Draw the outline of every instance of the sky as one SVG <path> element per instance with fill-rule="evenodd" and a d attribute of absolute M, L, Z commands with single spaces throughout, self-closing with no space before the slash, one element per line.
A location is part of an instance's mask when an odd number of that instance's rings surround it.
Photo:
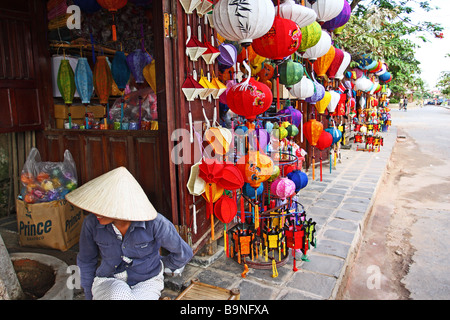
<path fill-rule="evenodd" d="M 445 58 L 445 54 L 450 53 L 450 0 L 428 0 L 432 7 L 438 7 L 441 9 L 428 12 L 422 10 L 418 10 L 410 15 L 411 20 L 412 23 L 420 21 L 427 21 L 435 23 L 440 23 L 443 28 L 444 38 L 440 39 L 434 37 L 430 34 L 425 34 L 430 41 L 425 43 L 422 40 L 414 38 L 414 42 L 421 46 L 421 48 L 416 49 L 416 59 L 421 62 L 420 68 L 422 69 L 421 77 L 428 85 L 429 89 L 434 89 L 439 77 L 441 71 L 450 71 L 450 58 Z"/>

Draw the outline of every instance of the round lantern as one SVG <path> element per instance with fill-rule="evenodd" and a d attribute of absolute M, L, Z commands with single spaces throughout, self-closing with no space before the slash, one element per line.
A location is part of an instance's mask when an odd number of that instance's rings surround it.
<path fill-rule="evenodd" d="M 316 21 L 317 15 L 315 11 L 311 9 L 301 5 L 297 4 L 292 0 L 285 0 L 279 7 L 279 13 L 282 18 L 289 19 L 293 21 L 301 28 L 309 25 Z M 275 6 L 276 10 L 278 10 L 278 6 Z"/>
<path fill-rule="evenodd" d="M 329 91 L 326 91 L 323 98 L 315 103 L 315 107 L 317 110 L 319 114 L 323 114 L 327 108 L 327 107 L 331 100 L 331 95 Z"/>
<path fill-rule="evenodd" d="M 357 91 L 361 91 L 366 92 L 370 90 L 372 88 L 373 84 L 370 80 L 364 77 L 361 77 L 355 81 L 355 88 L 353 88 Z"/>
<path fill-rule="evenodd" d="M 322 26 L 323 29 L 326 29 L 331 31 L 344 25 L 349 21 L 351 14 L 351 8 L 348 2 L 344 0 L 344 5 L 340 13 L 334 18 L 325 22 Z"/>
<path fill-rule="evenodd" d="M 299 47 L 297 51 L 300 53 L 304 53 L 307 49 L 312 47 L 316 45 L 319 41 L 322 35 L 322 30 L 320 24 L 315 21 L 309 25 L 306 26 L 301 28 L 302 36 L 302 40 Z"/>
<path fill-rule="evenodd" d="M 251 78 L 247 78 L 247 80 L 233 86 L 227 93 L 227 102 L 228 106 L 233 112 L 246 118 L 251 121 L 255 119 L 256 116 L 266 111 L 271 105 L 273 98 L 272 92 L 268 86 Z"/>
<path fill-rule="evenodd" d="M 386 64 L 382 64 L 382 66 L 380 70 L 375 73 L 375 75 L 379 77 L 380 76 L 386 72 L 387 72 L 387 68 Z"/>
<path fill-rule="evenodd" d="M 308 78 L 304 75 L 301 80 L 301 81 L 292 86 L 289 90 L 290 94 L 300 99 L 300 100 L 304 100 L 314 95 L 315 85 L 314 87 L 314 82 Z"/>
<path fill-rule="evenodd" d="M 270 29 L 267 33 L 253 41 L 252 46 L 255 52 L 259 55 L 273 60 L 280 61 L 292 54 L 297 50 L 301 42 L 302 35 L 300 29 L 296 23 L 291 20 L 276 16 Z"/>
<path fill-rule="evenodd" d="M 325 87 L 316 81 L 312 82 L 314 83 L 315 91 L 313 95 L 305 100 L 306 102 L 314 104 L 315 103 L 323 99 L 325 94 Z"/>
<path fill-rule="evenodd" d="M 345 0 L 318 0 L 316 1 L 306 1 L 305 3 L 306 7 L 312 8 L 316 12 L 318 21 L 323 22 L 328 21 L 336 17 L 340 14 L 343 9 Z"/>
<path fill-rule="evenodd" d="M 324 55 L 329 51 L 331 44 L 332 44 L 330 35 L 324 30 L 322 30 L 322 33 L 320 39 L 317 43 L 317 44 L 312 47 L 308 48 L 303 55 L 303 58 L 313 61 L 320 57 Z"/>
<path fill-rule="evenodd" d="M 392 77 L 390 73 L 391 72 L 386 72 L 380 76 L 379 77 L 379 81 L 381 82 L 388 83 L 392 78 Z"/>
<path fill-rule="evenodd" d="M 282 199 L 285 199 L 295 194 L 295 190 L 296 188 L 295 183 L 291 180 L 287 178 L 277 178 L 276 180 L 271 183 L 270 189 L 271 193 Z"/>
<path fill-rule="evenodd" d="M 271 182 L 275 180 L 280 174 L 280 167 L 276 165 L 273 166 L 273 171 L 271 176 L 270 177 L 267 181 Z"/>
<path fill-rule="evenodd" d="M 275 8 L 271 0 L 248 0 L 242 3 L 234 0 L 219 0 L 215 5 L 212 13 L 213 23 L 217 32 L 222 36 L 231 41 L 237 41 L 244 46 L 248 46 L 253 40 L 264 35 L 269 31 L 273 24 L 275 16 Z"/>
<path fill-rule="evenodd" d="M 317 148 L 318 149 L 322 151 L 323 150 L 330 147 L 333 143 L 333 138 L 331 134 L 325 130 L 323 130 L 319 138 L 316 146 Z"/>
<path fill-rule="evenodd" d="M 237 205 L 235 200 L 226 195 L 223 195 L 216 203 L 214 209 L 214 213 L 219 220 L 223 223 L 230 223 L 236 215 L 237 213 Z"/>
<path fill-rule="evenodd" d="M 287 174 L 287 178 L 293 181 L 295 185 L 295 191 L 296 193 L 305 187 L 308 183 L 308 178 L 307 174 L 299 170 L 295 170 Z"/>
<path fill-rule="evenodd" d="M 271 158 L 263 154 L 258 151 L 249 151 L 249 153 L 238 160 L 236 165 L 243 175 L 244 181 L 250 184 L 254 188 L 259 188 L 260 184 L 270 178 L 273 172 L 273 162 Z"/>
<path fill-rule="evenodd" d="M 336 74 L 340 67 L 343 61 L 344 57 L 344 51 L 340 50 L 342 49 L 335 48 L 335 54 L 333 60 L 332 60 L 330 65 L 327 70 L 326 73 L 329 79 L 334 79 L 336 75 Z"/>
<path fill-rule="evenodd" d="M 249 183 L 244 183 L 244 185 L 242 189 L 244 195 L 251 199 L 255 199 L 255 188 L 256 190 L 256 196 L 258 196 L 258 197 L 263 194 L 264 189 L 264 185 L 262 184 L 258 185 L 260 186 L 256 188 L 252 187 Z"/>
<path fill-rule="evenodd" d="M 338 92 L 334 91 L 330 91 L 331 97 L 330 103 L 328 104 L 327 109 L 329 113 L 333 113 L 335 110 L 340 100 L 341 96 Z"/>
<path fill-rule="evenodd" d="M 323 130 L 323 124 L 315 119 L 310 119 L 309 121 L 303 124 L 303 130 L 304 134 L 310 145 L 315 146 Z"/>
<path fill-rule="evenodd" d="M 358 63 L 359 67 L 359 68 L 363 69 L 365 68 L 373 62 L 373 60 L 369 55 L 365 54 L 364 53 L 360 59 L 356 61 Z"/>
<path fill-rule="evenodd" d="M 342 132 L 335 127 L 330 127 L 324 130 L 331 134 L 333 140 L 333 144 L 338 142 L 342 137 Z"/>
<path fill-rule="evenodd" d="M 320 77 L 324 77 L 333 60 L 335 56 L 335 47 L 331 45 L 329 48 L 328 52 L 324 55 L 318 58 L 314 64 L 314 70 L 317 76 Z"/>
<path fill-rule="evenodd" d="M 144 67 L 151 63 L 153 59 L 152 58 L 147 52 L 142 51 L 142 49 L 137 49 L 130 53 L 126 58 L 128 66 L 137 84 L 138 83 L 144 83 L 145 79 L 143 73 L 143 71 Z"/>
<path fill-rule="evenodd" d="M 234 66 L 237 60 L 237 50 L 235 46 L 229 43 L 221 43 L 223 44 L 219 45 L 218 50 L 220 51 L 220 55 L 217 59 L 218 63 L 228 68 Z"/>
<path fill-rule="evenodd" d="M 343 55 L 344 54 L 342 62 L 339 67 L 335 75 L 335 79 L 342 80 L 344 77 L 344 73 L 349 65 L 351 61 L 351 55 L 347 52 L 343 51 Z"/>
<path fill-rule="evenodd" d="M 278 71 L 280 75 L 279 82 L 289 88 L 290 87 L 297 83 L 302 79 L 304 71 L 303 70 L 303 66 L 300 62 L 295 62 L 291 59 L 289 59 L 280 64 L 278 68 L 279 68 Z"/>
<path fill-rule="evenodd" d="M 363 67 L 361 65 L 360 68 L 364 70 L 368 70 L 376 68 L 378 64 L 378 61 L 374 60 L 371 63 Z"/>

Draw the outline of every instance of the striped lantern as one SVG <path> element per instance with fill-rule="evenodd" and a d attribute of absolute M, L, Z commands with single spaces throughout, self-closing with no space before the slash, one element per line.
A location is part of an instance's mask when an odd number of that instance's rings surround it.
<path fill-rule="evenodd" d="M 350 64 L 351 60 L 351 55 L 347 52 L 343 51 L 344 56 L 343 59 L 343 60 L 338 69 L 336 73 L 334 78 L 340 80 L 341 80 L 344 78 L 344 74 L 347 68 Z"/>
<path fill-rule="evenodd" d="M 340 67 L 343 61 L 344 57 L 344 51 L 340 50 L 342 49 L 335 48 L 335 55 L 326 73 L 328 77 L 328 78 L 333 79 L 335 78 L 336 74 Z"/>
<path fill-rule="evenodd" d="M 331 31 L 335 30 L 335 29 L 343 26 L 349 21 L 351 14 L 351 8 L 348 2 L 344 0 L 344 4 L 343 8 L 339 14 L 334 18 L 325 22 L 322 26 L 322 28 Z"/>
<path fill-rule="evenodd" d="M 279 70 L 278 71 L 280 75 L 279 82 L 289 88 L 290 87 L 299 82 L 302 78 L 304 73 L 303 66 L 302 64 L 298 62 L 294 62 L 292 59 L 288 59 L 278 66 Z"/>

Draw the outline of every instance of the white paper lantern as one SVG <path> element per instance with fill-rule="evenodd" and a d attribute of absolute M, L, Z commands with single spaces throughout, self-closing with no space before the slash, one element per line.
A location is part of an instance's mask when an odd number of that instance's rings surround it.
<path fill-rule="evenodd" d="M 314 85 L 313 81 L 309 79 L 305 76 L 303 76 L 302 80 L 299 82 L 293 85 L 289 90 L 290 93 L 301 100 L 304 100 L 310 97 L 314 94 Z"/>
<path fill-rule="evenodd" d="M 351 61 L 351 55 L 347 52 L 344 51 L 344 57 L 342 62 L 337 72 L 336 71 L 335 79 L 340 80 L 341 80 L 344 78 L 344 74 Z"/>
<path fill-rule="evenodd" d="M 387 72 L 387 68 L 386 64 L 383 63 L 382 65 L 382 69 L 374 74 L 377 76 L 380 76 Z"/>
<path fill-rule="evenodd" d="M 318 43 L 314 46 L 305 50 L 305 52 L 302 57 L 312 61 L 316 60 L 320 57 L 324 56 L 329 50 L 331 46 L 332 42 L 330 35 L 324 30 L 322 30 L 322 34 L 320 39 Z"/>
<path fill-rule="evenodd" d="M 357 91 L 361 91 L 366 92 L 370 91 L 373 85 L 373 83 L 367 78 L 363 76 L 364 77 L 361 77 L 354 82 L 355 85 L 354 88 Z"/>
<path fill-rule="evenodd" d="M 312 6 L 307 0 L 305 3 L 306 7 L 311 8 L 316 12 L 318 22 L 323 22 L 328 21 L 334 18 L 340 14 L 344 7 L 344 0 L 317 0 Z"/>
<path fill-rule="evenodd" d="M 330 112 L 328 113 L 333 113 L 335 110 L 340 100 L 340 95 L 338 92 L 334 91 L 329 91 L 331 95 L 331 100 L 327 107 L 327 110 Z"/>
<path fill-rule="evenodd" d="M 275 8 L 271 0 L 248 0 L 244 1 L 228 0 L 221 0 L 214 6 L 213 13 L 213 20 L 216 31 L 223 37 L 228 40 L 237 41 L 244 46 L 250 44 L 253 40 L 266 34 L 271 28 L 273 24 L 275 16 Z"/>
<path fill-rule="evenodd" d="M 311 9 L 301 5 L 297 4 L 292 0 L 287 0 L 280 5 L 280 15 L 282 18 L 289 19 L 293 21 L 301 28 L 311 24 L 316 21 L 317 15 L 315 11 Z M 276 6 L 275 9 L 278 10 L 278 6 Z"/>

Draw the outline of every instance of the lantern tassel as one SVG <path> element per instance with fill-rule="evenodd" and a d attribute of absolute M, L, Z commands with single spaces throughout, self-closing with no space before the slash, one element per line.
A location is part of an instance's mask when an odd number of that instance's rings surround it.
<path fill-rule="evenodd" d="M 320 156 L 320 181 L 322 181 L 322 156 Z"/>
<path fill-rule="evenodd" d="M 313 155 L 312 162 L 312 179 L 315 180 L 315 160 Z"/>
<path fill-rule="evenodd" d="M 67 105 L 68 109 L 69 125 L 69 129 L 72 129 L 72 120 L 71 116 L 70 107 L 72 105 L 68 104 Z"/>
<path fill-rule="evenodd" d="M 89 129 L 88 116 L 87 108 L 87 104 L 85 104 L 85 129 Z"/>
<path fill-rule="evenodd" d="M 259 206 L 257 202 L 255 204 L 255 229 L 258 229 L 259 227 Z M 256 195 L 257 191 L 255 188 L 255 200 L 257 200 Z"/>
<path fill-rule="evenodd" d="M 245 215 L 244 198 L 242 192 L 241 194 L 240 202 L 241 218 L 241 223 L 245 223 Z"/>
<path fill-rule="evenodd" d="M 209 210 L 210 217 L 211 221 L 211 239 L 214 240 L 215 240 L 214 222 L 213 205 L 213 199 L 212 188 L 210 188 L 209 193 L 210 193 Z"/>
<path fill-rule="evenodd" d="M 123 124 L 124 110 L 124 97 L 122 94 L 121 105 L 121 112 L 120 125 L 120 129 L 123 129 L 122 122 Z"/>
<path fill-rule="evenodd" d="M 142 96 L 137 97 L 139 98 L 139 119 L 138 128 L 141 129 L 141 124 L 142 108 Z"/>
<path fill-rule="evenodd" d="M 195 196 L 193 196 L 193 228 L 194 234 L 197 234 L 197 228 L 196 213 L 197 209 L 196 211 L 195 198 Z"/>

